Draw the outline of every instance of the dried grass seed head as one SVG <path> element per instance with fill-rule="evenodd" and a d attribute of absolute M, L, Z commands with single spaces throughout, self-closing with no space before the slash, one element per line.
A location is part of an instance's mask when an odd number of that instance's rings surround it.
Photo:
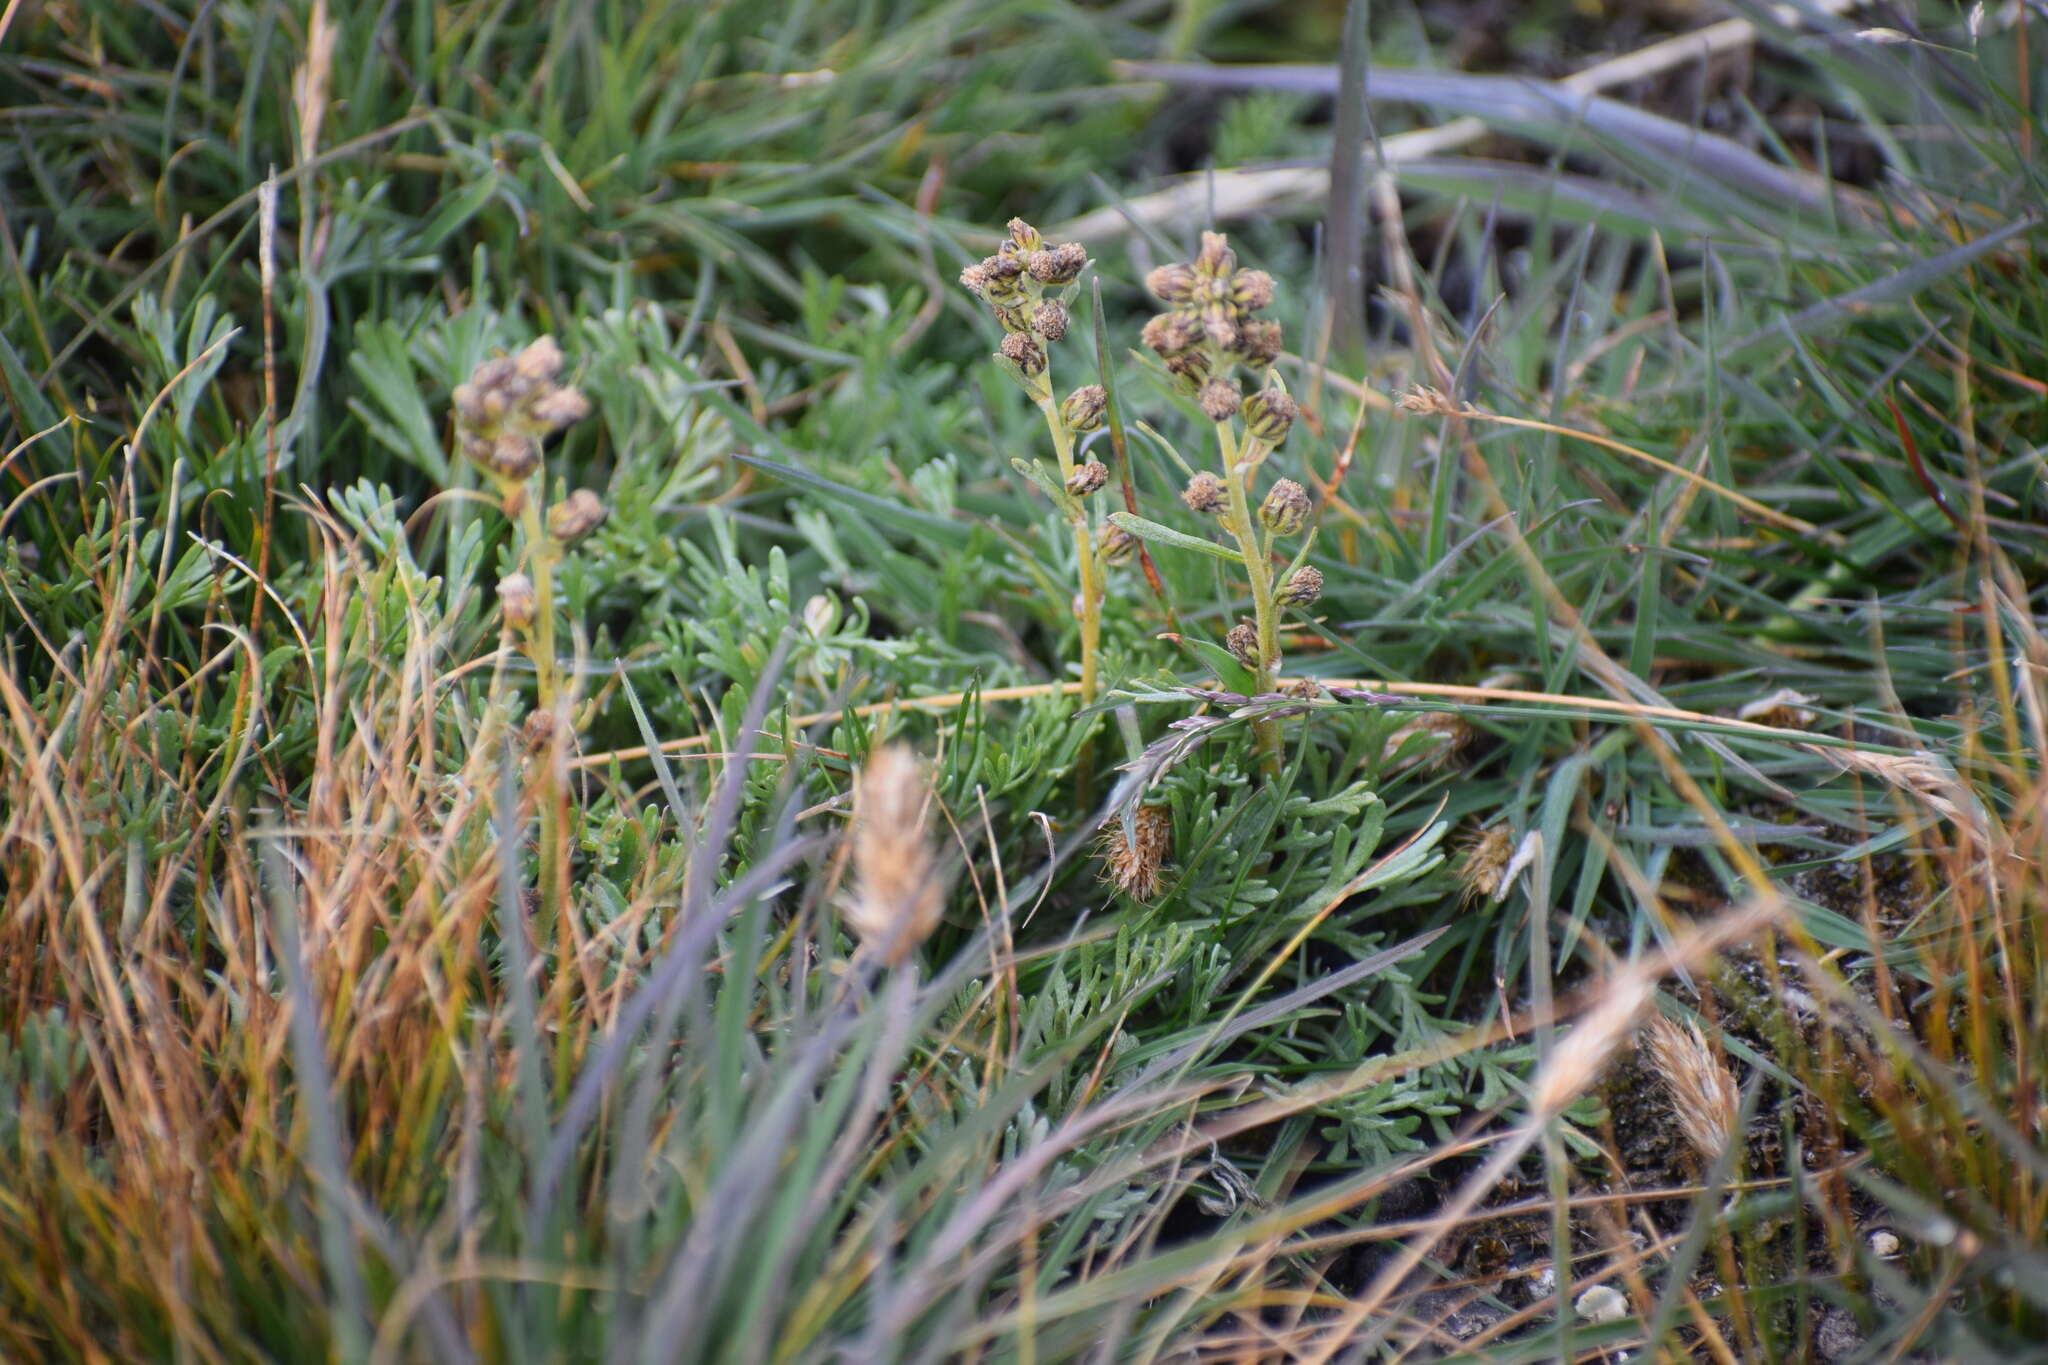
<path fill-rule="evenodd" d="M 1653 1012 L 1644 1027 L 1643 1040 L 1649 1059 L 1671 1100 L 1680 1132 L 1705 1162 L 1714 1163 L 1735 1135 L 1740 1111 L 1740 1089 L 1695 1023 L 1680 1024 Z"/>
<path fill-rule="evenodd" d="M 1098 855 L 1103 878 L 1132 899 L 1147 903 L 1156 897 L 1162 885 L 1165 860 L 1170 848 L 1172 832 L 1171 811 L 1164 805 L 1141 806 L 1133 811 L 1128 831 L 1122 819 L 1112 819 L 1102 830 Z"/>
<path fill-rule="evenodd" d="M 1514 853 L 1515 839 L 1506 825 L 1494 825 L 1469 834 L 1463 841 L 1454 872 L 1461 886 L 1461 904 L 1470 905 L 1496 898 L 1503 889 L 1506 871 Z"/>
<path fill-rule="evenodd" d="M 937 929 L 943 909 L 943 890 L 928 833 L 932 784 L 924 765 L 906 745 L 890 744 L 872 753 L 856 778 L 852 838 L 854 885 L 844 919 L 864 948 L 892 967 L 900 964 Z"/>

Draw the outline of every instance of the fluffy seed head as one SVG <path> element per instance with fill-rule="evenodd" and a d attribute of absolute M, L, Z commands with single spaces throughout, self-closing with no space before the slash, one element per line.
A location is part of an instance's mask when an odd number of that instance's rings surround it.
<path fill-rule="evenodd" d="M 1064 484 L 1068 492 L 1078 497 L 1084 497 L 1095 492 L 1104 486 L 1108 477 L 1108 469 L 1100 462 L 1091 460 L 1079 466 Z"/>
<path fill-rule="evenodd" d="M 893 744 L 873 752 L 856 778 L 852 838 L 854 887 L 844 918 L 866 951 L 877 954 L 888 966 L 898 966 L 937 928 L 943 908 L 943 891 L 926 831 L 932 783 L 922 764 L 907 746 Z"/>
<path fill-rule="evenodd" d="M 1418 386 L 1405 393 L 1397 400 L 1396 407 L 1401 412 L 1414 415 L 1447 416 L 1457 415 L 1459 410 L 1456 404 L 1440 390 L 1427 386 Z"/>
<path fill-rule="evenodd" d="M 1478 831 L 1465 838 L 1454 872 L 1462 887 L 1461 902 L 1466 905 L 1492 899 L 1501 892 L 1505 874 L 1514 853 L 1515 842 L 1511 831 L 1504 825 L 1496 825 Z"/>
<path fill-rule="evenodd" d="M 1198 396 L 1198 404 L 1209 420 L 1220 423 L 1227 420 L 1239 410 L 1240 402 L 1239 392 L 1235 384 L 1221 378 L 1212 378 L 1204 384 Z"/>
<path fill-rule="evenodd" d="M 1311 507 L 1307 492 L 1299 483 L 1288 479 L 1280 479 L 1275 484 L 1259 507 L 1259 515 L 1262 522 L 1268 529 L 1279 535 L 1291 535 L 1299 531 L 1305 522 Z"/>
<path fill-rule="evenodd" d="M 1104 387 L 1100 385 L 1087 385 L 1075 389 L 1066 397 L 1061 406 L 1062 419 L 1071 431 L 1078 433 L 1091 432 L 1101 427 L 1106 413 L 1107 397 Z"/>
<path fill-rule="evenodd" d="M 1213 514 L 1222 510 L 1227 504 L 1227 488 L 1216 475 L 1202 470 L 1191 477 L 1181 495 L 1182 501 L 1193 511 L 1200 514 Z"/>
<path fill-rule="evenodd" d="M 1735 1135 L 1740 1103 L 1739 1088 L 1696 1024 L 1682 1025 L 1653 1012 L 1644 1028 L 1644 1042 L 1651 1062 L 1671 1099 L 1680 1131 L 1704 1161 L 1714 1162 Z"/>
<path fill-rule="evenodd" d="M 608 509 L 592 490 L 578 488 L 565 499 L 548 509 L 547 524 L 550 536 L 564 544 L 572 544 L 594 531 L 607 517 Z"/>
<path fill-rule="evenodd" d="M 1163 864 L 1171 842 L 1172 827 L 1171 814 L 1166 806 L 1139 806 L 1133 813 L 1128 832 L 1122 819 L 1111 820 L 1102 831 L 1098 855 L 1103 878 L 1133 900 L 1151 901 L 1161 887 Z"/>
<path fill-rule="evenodd" d="M 1276 599 L 1281 605 L 1300 606 L 1311 604 L 1321 597 L 1324 586 L 1324 574 L 1314 566 L 1304 565 L 1293 572 L 1282 586 L 1276 595 Z"/>

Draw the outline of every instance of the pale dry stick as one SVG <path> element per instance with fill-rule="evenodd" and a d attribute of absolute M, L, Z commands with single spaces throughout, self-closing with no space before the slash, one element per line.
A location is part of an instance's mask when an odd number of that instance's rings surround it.
<path fill-rule="evenodd" d="M 1221 169 L 1189 177 L 1165 189 L 1086 214 L 1053 231 L 1066 239 L 1106 240 L 1127 235 L 1138 226 L 1153 227 L 1187 221 L 1220 223 L 1270 214 L 1282 206 L 1309 205 L 1325 201 L 1331 188 L 1328 166 L 1242 170 Z M 1596 93 L 1752 45 L 1760 35 L 1754 22 L 1733 17 L 1662 41 L 1558 80 L 1557 87 L 1574 94 Z M 1374 159 L 1383 167 L 1430 158 L 1463 147 L 1488 133 L 1488 125 L 1476 117 L 1462 117 L 1438 126 L 1381 138 Z M 1859 7 L 1865 0 L 1814 0 L 1812 7 L 1836 16 Z M 1780 4 L 1772 12 L 1776 22 L 1797 28 L 1805 17 L 1802 9 Z"/>
<path fill-rule="evenodd" d="M 1454 701 L 1549 704 L 1578 707 L 1612 713 L 1631 721 L 1659 719 L 1708 724 L 1741 731 L 1759 737 L 1812 745 L 1817 737 L 1813 733 L 1677 708 L 1620 700 L 1471 685 L 1416 683 L 1377 679 L 1315 679 L 1319 686 Z M 1080 693 L 1079 682 L 1024 685 L 899 699 L 791 717 L 787 723 L 792 729 L 834 723 L 849 718 L 869 718 L 906 708 L 942 712 L 958 709 L 971 699 L 986 703 L 1022 700 Z M 643 745 L 580 756 L 568 765 L 571 771 L 652 757 L 654 749 Z M 714 737 L 700 735 L 662 742 L 658 747 L 665 756 L 705 747 Z"/>

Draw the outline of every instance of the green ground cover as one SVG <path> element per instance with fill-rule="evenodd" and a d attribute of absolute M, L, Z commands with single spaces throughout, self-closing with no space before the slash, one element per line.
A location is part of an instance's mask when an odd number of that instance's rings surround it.
<path fill-rule="evenodd" d="M 0 1358 L 27 1361 L 563 1360 L 2024 1359 L 2048 1330 L 2048 1019 L 2042 510 L 2048 398 L 2042 15 L 2028 4 L 1859 11 L 1316 3 L 307 3 L 300 0 L 26 0 L 0 27 Z M 1758 30 L 1588 92 L 1566 75 L 1734 14 Z"/>

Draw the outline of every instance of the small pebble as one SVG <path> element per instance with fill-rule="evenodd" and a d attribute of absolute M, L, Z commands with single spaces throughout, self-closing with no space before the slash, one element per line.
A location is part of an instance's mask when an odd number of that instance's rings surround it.
<path fill-rule="evenodd" d="M 1605 1323 L 1619 1321 L 1629 1314 L 1629 1306 L 1626 1295 L 1609 1285 L 1596 1285 L 1580 1296 L 1574 1306 L 1579 1317 L 1593 1323 Z"/>

